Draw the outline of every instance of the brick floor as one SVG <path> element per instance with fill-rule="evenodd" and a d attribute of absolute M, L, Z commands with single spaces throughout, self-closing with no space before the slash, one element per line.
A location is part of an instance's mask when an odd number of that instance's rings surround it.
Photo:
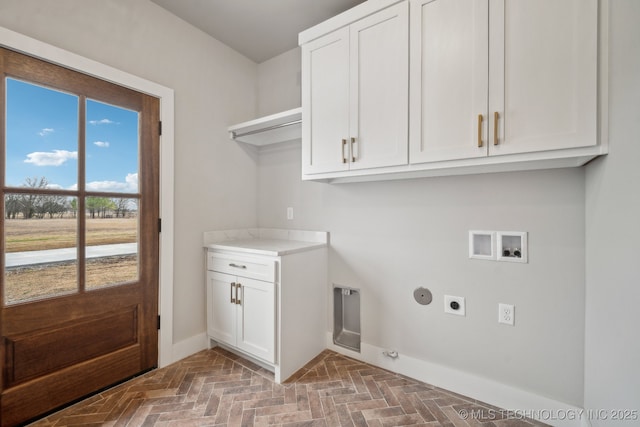
<path fill-rule="evenodd" d="M 167 367 L 150 372 L 31 424 L 38 427 L 61 426 L 255 426 L 277 425 L 307 427 L 326 426 L 398 426 L 411 425 L 465 427 L 470 426 L 495 427 L 545 425 L 534 421 L 504 418 L 498 409 L 454 393 L 363 363 L 328 350 L 321 353 L 282 385 L 274 384 L 272 373 L 246 360 L 219 348 L 200 352 Z"/>

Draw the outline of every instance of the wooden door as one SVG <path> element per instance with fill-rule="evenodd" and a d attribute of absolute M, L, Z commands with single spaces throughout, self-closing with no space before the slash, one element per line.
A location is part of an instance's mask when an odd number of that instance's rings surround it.
<path fill-rule="evenodd" d="M 237 310 L 237 347 L 268 362 L 275 363 L 275 332 L 276 328 L 275 291 L 275 284 L 247 278 L 239 277 L 237 286 L 238 290 Z"/>
<path fill-rule="evenodd" d="M 559 149 L 592 146 L 597 144 L 597 42 L 597 0 L 490 0 L 491 33 L 490 38 L 490 139 L 498 144 L 490 143 L 489 155 L 521 153 Z"/>
<path fill-rule="evenodd" d="M 218 341 L 224 343 L 235 346 L 236 344 L 236 298 L 237 294 L 236 283 L 236 277 L 232 275 L 209 271 L 207 273 L 207 305 L 208 327 L 208 335 Z"/>
<path fill-rule="evenodd" d="M 411 0 L 411 106 L 410 129 L 410 163 L 417 163 L 483 157 L 487 155 L 488 54 L 488 0 L 470 1 L 465 0 Z"/>
<path fill-rule="evenodd" d="M 408 163 L 408 104 L 409 90 L 408 85 L 409 49 L 408 44 L 409 12 L 407 3 L 403 2 L 356 22 L 350 26 L 350 125 L 349 140 L 351 148 L 350 165 L 351 170 L 390 166 L 403 165 Z"/>
<path fill-rule="evenodd" d="M 157 365 L 159 166 L 159 99 L 5 49 L 0 49 L 0 99 L 0 151 L 2 155 L 0 177 L 2 231 L 0 235 L 0 299 L 1 339 L 0 424 L 5 427 L 22 423 Z"/>
<path fill-rule="evenodd" d="M 347 143 L 349 139 L 349 28 L 342 28 L 302 46 L 302 85 L 304 89 L 302 95 L 302 174 L 310 174 L 348 170 L 349 166 L 348 162 L 349 150 Z"/>

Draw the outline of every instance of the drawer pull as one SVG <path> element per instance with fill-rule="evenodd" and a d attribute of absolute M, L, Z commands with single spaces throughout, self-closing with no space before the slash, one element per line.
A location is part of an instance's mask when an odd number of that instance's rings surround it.
<path fill-rule="evenodd" d="M 233 282 L 229 285 L 231 285 L 231 294 L 230 301 L 232 304 L 236 304 L 236 299 L 234 295 L 234 291 L 236 291 L 235 293 L 237 296 L 236 283 Z"/>
<path fill-rule="evenodd" d="M 241 305 L 241 300 L 239 294 L 239 293 L 241 290 L 241 285 L 242 284 L 238 283 L 236 285 L 236 302 L 234 302 L 238 305 Z"/>
<path fill-rule="evenodd" d="M 230 263 L 229 266 L 232 267 L 237 268 L 244 269 L 248 268 L 244 265 L 241 265 L 233 263 Z"/>
<path fill-rule="evenodd" d="M 484 115 L 480 114 L 478 116 L 478 147 L 482 147 L 483 146 L 482 135 L 482 130 L 483 116 Z"/>

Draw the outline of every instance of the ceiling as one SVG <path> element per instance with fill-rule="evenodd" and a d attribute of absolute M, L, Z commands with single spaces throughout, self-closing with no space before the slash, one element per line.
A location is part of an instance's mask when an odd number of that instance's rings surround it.
<path fill-rule="evenodd" d="M 346 10 L 365 0 L 151 0 L 157 4 L 256 62 L 260 63 L 297 46 L 298 33 Z"/>

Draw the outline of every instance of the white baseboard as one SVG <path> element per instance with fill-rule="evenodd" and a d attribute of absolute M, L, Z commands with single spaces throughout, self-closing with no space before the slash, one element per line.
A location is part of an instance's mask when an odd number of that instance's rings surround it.
<path fill-rule="evenodd" d="M 327 332 L 326 348 L 345 355 L 371 364 L 477 400 L 501 408 L 512 411 L 516 417 L 525 416 L 536 419 L 547 424 L 560 427 L 591 427 L 586 410 L 566 403 L 554 400 L 505 384 L 486 378 L 401 354 L 397 359 L 391 359 L 381 354 L 385 349 L 364 343 L 361 346 L 361 354 L 333 344 L 332 334 Z M 173 344 L 173 362 L 177 361 L 208 348 L 208 339 L 206 333 L 202 333 Z"/>
<path fill-rule="evenodd" d="M 203 332 L 203 333 L 190 337 L 177 343 L 173 344 L 172 355 L 172 363 L 180 360 L 191 355 L 208 348 L 208 343 L 207 334 Z"/>
<path fill-rule="evenodd" d="M 407 356 L 401 354 L 397 359 L 391 359 L 381 354 L 385 349 L 364 343 L 361 344 L 361 354 L 333 344 L 332 334 L 327 332 L 327 348 L 339 353 L 412 378 L 477 400 L 497 407 L 512 411 L 516 418 L 523 416 L 536 419 L 550 425 L 562 427 L 590 427 L 586 412 L 583 408 L 547 398 L 521 389 L 486 378 L 437 364 Z"/>

